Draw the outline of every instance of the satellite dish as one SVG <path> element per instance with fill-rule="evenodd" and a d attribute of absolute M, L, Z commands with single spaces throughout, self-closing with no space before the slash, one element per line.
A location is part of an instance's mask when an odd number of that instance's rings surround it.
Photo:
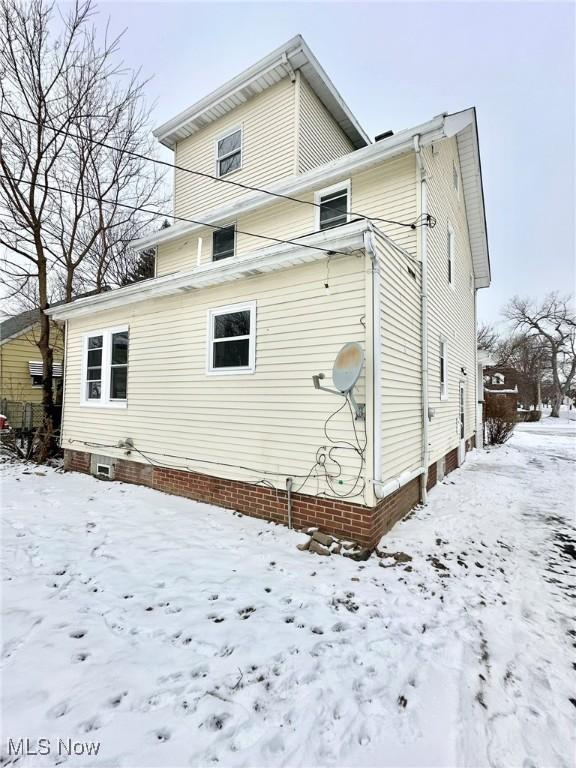
<path fill-rule="evenodd" d="M 364 419 L 365 406 L 356 402 L 352 391 L 360 376 L 364 362 L 364 353 L 362 347 L 356 342 L 348 342 L 341 348 L 336 357 L 333 367 L 332 378 L 335 390 L 324 387 L 319 382 L 325 378 L 323 372 L 312 376 L 315 388 L 321 390 L 344 396 L 349 399 L 355 410 L 357 419 Z"/>
<path fill-rule="evenodd" d="M 356 342 L 349 342 L 342 347 L 336 357 L 333 367 L 332 377 L 335 388 L 343 394 L 351 391 L 358 380 L 364 363 L 364 352 L 360 345 Z"/>

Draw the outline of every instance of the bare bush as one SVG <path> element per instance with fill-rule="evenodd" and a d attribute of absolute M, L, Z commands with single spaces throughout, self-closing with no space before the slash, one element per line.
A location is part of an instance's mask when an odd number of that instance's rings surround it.
<path fill-rule="evenodd" d="M 486 394 L 485 399 L 485 436 L 486 444 L 491 445 L 500 445 L 505 443 L 512 435 L 517 419 L 515 401 L 503 394 Z"/>

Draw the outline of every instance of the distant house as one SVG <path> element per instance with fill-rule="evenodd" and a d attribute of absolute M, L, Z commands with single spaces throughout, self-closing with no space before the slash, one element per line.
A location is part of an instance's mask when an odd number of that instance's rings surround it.
<path fill-rule="evenodd" d="M 42 386 L 43 366 L 37 343 L 40 331 L 39 320 L 41 310 L 30 310 L 8 318 L 0 322 L 0 398 L 4 401 L 21 404 L 27 403 L 40 404 L 42 400 Z M 54 323 L 52 327 L 52 335 L 51 342 L 54 348 L 53 379 L 54 397 L 56 402 L 61 402 L 62 392 L 62 377 L 64 340 L 61 325 Z"/>
<path fill-rule="evenodd" d="M 485 393 L 505 396 L 512 400 L 517 407 L 520 405 L 521 397 L 520 391 L 522 382 L 518 373 L 515 369 L 505 366 L 498 366 L 490 365 L 485 367 L 483 373 L 484 389 Z"/>
<path fill-rule="evenodd" d="M 462 463 L 481 429 L 477 419 L 476 291 L 491 284 L 476 114 L 474 109 L 439 115 L 422 124 L 370 140 L 303 39 L 299 35 L 154 131 L 159 141 L 175 153 L 174 224 L 133 244 L 137 250 L 156 249 L 155 278 L 47 310 L 49 315 L 68 324 L 62 440 L 67 468 L 145 485 L 277 521 L 311 526 L 371 544 L 420 501 L 442 476 Z M 348 408 L 343 397 L 315 388 L 312 377 L 324 372 L 329 379 L 335 357 L 346 342 L 356 342 L 365 358 L 354 396 L 364 409 Z"/>

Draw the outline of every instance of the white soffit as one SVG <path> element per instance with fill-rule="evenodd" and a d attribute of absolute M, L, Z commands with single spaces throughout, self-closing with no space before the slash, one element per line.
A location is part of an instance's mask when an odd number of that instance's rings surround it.
<path fill-rule="evenodd" d="M 153 134 L 167 147 L 173 148 L 177 142 L 190 136 L 291 74 L 294 70 L 300 70 L 317 96 L 331 114 L 356 149 L 366 146 L 370 140 L 305 42 L 301 35 L 297 35 L 249 68 L 156 129 Z"/>

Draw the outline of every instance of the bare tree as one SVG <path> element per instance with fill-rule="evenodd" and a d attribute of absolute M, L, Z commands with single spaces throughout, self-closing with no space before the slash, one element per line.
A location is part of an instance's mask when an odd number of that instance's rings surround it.
<path fill-rule="evenodd" d="M 547 341 L 539 336 L 535 336 L 524 333 L 517 333 L 500 339 L 494 351 L 496 365 L 513 370 L 517 376 L 519 395 L 523 404 L 527 406 L 532 405 L 537 409 L 542 401 L 542 385 L 545 378 L 550 372 L 550 351 Z"/>
<path fill-rule="evenodd" d="M 558 417 L 563 398 L 570 390 L 576 371 L 576 316 L 571 306 L 571 298 L 562 297 L 557 293 L 551 293 L 541 302 L 514 297 L 503 313 L 512 323 L 514 328 L 529 336 L 541 339 L 548 348 L 552 381 L 552 409 L 551 416 Z"/>
<path fill-rule="evenodd" d="M 43 0 L 0 0 L 0 244 L 5 250 L 0 266 L 11 296 L 25 292 L 37 295 L 37 307 L 44 311 L 55 297 L 72 300 L 75 283 L 101 289 L 104 271 L 94 259 L 100 245 L 116 238 L 115 230 L 124 230 L 129 222 L 138 219 L 141 225 L 148 223 L 138 209 L 159 204 L 160 176 L 137 154 L 148 155 L 152 150 L 147 128 L 148 114 L 143 104 L 143 82 L 123 70 L 117 59 L 119 38 L 109 39 L 107 31 L 101 43 L 92 24 L 93 0 L 77 0 L 67 15 L 57 19 L 53 5 Z M 43 363 L 43 383 L 44 431 L 52 434 L 52 351 L 49 319 L 42 312 L 38 345 Z M 92 277 L 87 267 L 92 264 Z"/>
<path fill-rule="evenodd" d="M 480 351 L 493 352 L 496 348 L 499 337 L 493 326 L 488 323 L 481 323 L 477 329 L 477 346 Z"/>

